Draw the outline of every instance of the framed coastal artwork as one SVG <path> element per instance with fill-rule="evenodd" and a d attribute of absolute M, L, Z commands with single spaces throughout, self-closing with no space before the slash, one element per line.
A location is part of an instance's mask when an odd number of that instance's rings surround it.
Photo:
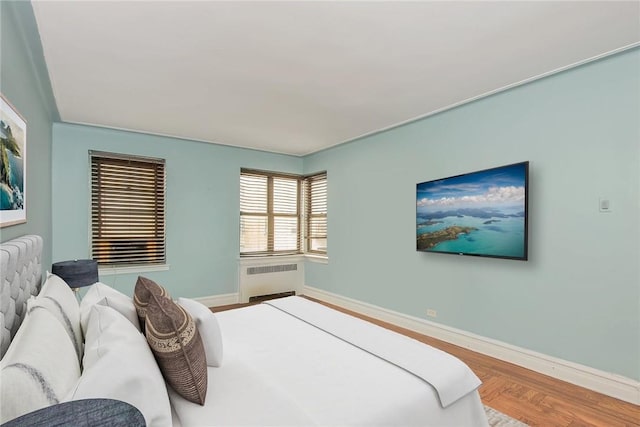
<path fill-rule="evenodd" d="M 26 121 L 1 93 L 0 96 L 0 228 L 26 222 Z"/>

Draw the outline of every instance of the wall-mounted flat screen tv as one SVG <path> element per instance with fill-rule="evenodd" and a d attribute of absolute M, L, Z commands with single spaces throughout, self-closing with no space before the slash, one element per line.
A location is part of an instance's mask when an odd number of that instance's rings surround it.
<path fill-rule="evenodd" d="M 529 161 L 513 164 L 420 183 L 416 185 L 417 251 L 523 260 L 528 260 L 528 181 Z"/>

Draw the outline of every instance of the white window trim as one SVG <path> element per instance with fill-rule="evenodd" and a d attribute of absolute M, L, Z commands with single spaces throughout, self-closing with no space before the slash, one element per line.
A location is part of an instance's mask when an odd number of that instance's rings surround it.
<path fill-rule="evenodd" d="M 171 268 L 169 264 L 148 264 L 150 265 L 128 266 L 103 266 L 99 267 L 99 275 L 104 276 L 123 274 L 144 273 L 148 272 L 163 271 L 167 271 Z"/>
<path fill-rule="evenodd" d="M 307 253 L 303 256 L 305 257 L 305 261 L 307 261 L 320 264 L 327 264 L 329 263 L 329 259 L 328 255 L 325 254 Z"/>

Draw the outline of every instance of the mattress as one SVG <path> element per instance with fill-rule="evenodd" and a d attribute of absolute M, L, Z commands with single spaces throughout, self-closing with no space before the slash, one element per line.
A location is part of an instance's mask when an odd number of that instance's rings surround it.
<path fill-rule="evenodd" d="M 270 305 L 262 304 L 216 314 L 223 337 L 224 359 L 221 368 L 209 367 L 207 398 L 204 406 L 190 403 L 169 389 L 171 402 L 181 426 L 342 426 L 346 425 L 387 426 L 487 426 L 486 415 L 476 389 L 480 382 L 459 360 L 422 343 L 394 341 L 398 334 L 301 298 L 291 297 Z M 425 351 L 424 356 L 435 350 L 436 358 L 424 358 L 422 363 L 429 368 L 412 372 L 415 361 L 397 360 L 385 349 L 390 341 L 396 349 L 391 353 L 399 354 Z M 367 345 L 375 341 L 381 341 L 381 355 Z M 355 343 L 349 342 L 349 335 L 370 337 Z M 435 386 L 428 381 L 429 371 L 436 372 Z M 452 387 L 442 379 L 447 378 L 456 383 Z M 330 318 L 331 330 L 322 321 Z M 379 332 L 389 337 L 375 338 Z M 304 319 L 305 313 L 311 313 L 311 319 Z M 448 374 L 440 375 L 448 369 L 453 369 Z M 346 338 L 340 335 L 341 325 Z M 451 359 L 449 365 L 442 357 Z M 415 341 L 403 336 L 402 340 Z"/>

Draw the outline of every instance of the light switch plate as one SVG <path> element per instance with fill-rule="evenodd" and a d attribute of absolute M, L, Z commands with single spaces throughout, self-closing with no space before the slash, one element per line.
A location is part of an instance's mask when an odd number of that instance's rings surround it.
<path fill-rule="evenodd" d="M 604 197 L 600 197 L 602 198 L 599 198 L 599 211 L 603 213 L 613 212 L 612 211 L 612 204 L 610 199 Z"/>

